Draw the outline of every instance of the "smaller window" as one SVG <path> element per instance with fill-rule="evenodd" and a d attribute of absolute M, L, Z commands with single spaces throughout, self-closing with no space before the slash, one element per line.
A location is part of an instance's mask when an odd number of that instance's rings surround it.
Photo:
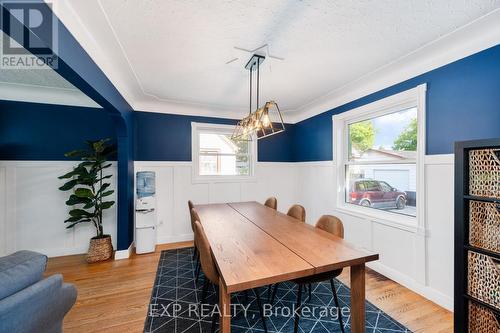
<path fill-rule="evenodd" d="M 198 178 L 207 178 L 211 177 L 219 179 L 225 178 L 244 177 L 249 177 L 253 176 L 255 156 L 255 141 L 236 141 L 231 139 L 233 126 L 223 125 L 192 123 L 192 128 L 194 176 Z"/>

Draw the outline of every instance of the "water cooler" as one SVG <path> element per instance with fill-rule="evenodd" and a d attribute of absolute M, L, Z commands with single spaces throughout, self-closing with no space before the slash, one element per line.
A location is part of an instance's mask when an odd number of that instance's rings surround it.
<path fill-rule="evenodd" d="M 136 253 L 138 254 L 154 252 L 156 244 L 156 235 L 157 219 L 156 208 L 155 185 L 155 172 L 137 172 L 136 179 L 137 197 L 135 211 L 135 228 L 136 232 L 135 239 Z"/>

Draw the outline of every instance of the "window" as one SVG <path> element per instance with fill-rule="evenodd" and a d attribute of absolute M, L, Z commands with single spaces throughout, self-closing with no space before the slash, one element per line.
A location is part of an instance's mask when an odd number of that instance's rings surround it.
<path fill-rule="evenodd" d="M 195 179 L 209 179 L 207 178 L 220 179 L 249 178 L 253 176 L 256 146 L 255 141 L 233 141 L 231 138 L 234 127 L 227 125 L 192 123 L 192 146 L 194 167 L 193 167 Z"/>
<path fill-rule="evenodd" d="M 338 188 L 337 204 L 338 208 L 382 219 L 414 224 L 422 203 L 423 189 L 423 150 L 425 137 L 424 133 L 425 85 L 424 85 L 341 114 L 334 116 L 334 154 L 336 163 Z"/>

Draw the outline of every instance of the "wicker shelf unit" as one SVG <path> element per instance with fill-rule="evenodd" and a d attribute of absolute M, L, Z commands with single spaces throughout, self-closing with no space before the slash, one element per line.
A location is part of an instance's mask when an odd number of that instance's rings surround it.
<path fill-rule="evenodd" d="M 475 333 L 500 333 L 500 139 L 491 139 L 459 142 L 455 143 L 455 284 L 454 307 L 454 329 L 456 333 L 470 332 Z"/>

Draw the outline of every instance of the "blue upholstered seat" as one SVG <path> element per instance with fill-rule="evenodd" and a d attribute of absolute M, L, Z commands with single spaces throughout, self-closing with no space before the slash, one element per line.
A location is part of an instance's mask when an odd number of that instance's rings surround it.
<path fill-rule="evenodd" d="M 77 292 L 74 286 L 63 282 L 62 275 L 58 274 L 42 279 L 47 263 L 47 256 L 35 252 L 27 251 L 20 251 L 10 255 L 0 258 L 0 332 L 16 332 L 20 333 L 43 332 L 61 332 L 64 317 L 76 301 Z"/>

